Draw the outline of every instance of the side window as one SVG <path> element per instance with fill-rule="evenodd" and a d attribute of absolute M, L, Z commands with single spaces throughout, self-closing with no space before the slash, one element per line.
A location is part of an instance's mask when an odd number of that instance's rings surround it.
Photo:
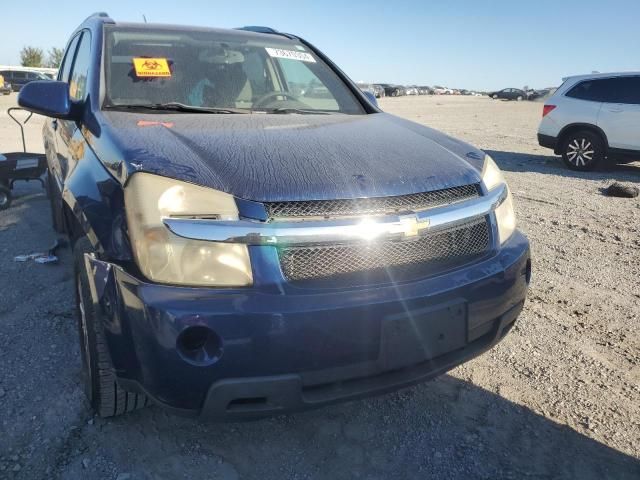
<path fill-rule="evenodd" d="M 27 76 L 26 72 L 20 71 L 14 71 L 13 74 L 13 79 L 18 80 L 23 80 L 27 78 Z"/>
<path fill-rule="evenodd" d="M 87 94 L 87 80 L 89 67 L 91 60 L 91 36 L 89 32 L 85 31 L 82 35 L 77 51 L 73 65 L 69 85 L 70 98 L 75 101 L 81 101 L 85 99 Z"/>
<path fill-rule="evenodd" d="M 633 77 L 627 77 L 629 81 L 630 89 L 629 99 L 631 104 L 640 105 L 640 76 L 635 76 Z"/>
<path fill-rule="evenodd" d="M 78 41 L 80 35 L 76 35 L 70 43 L 65 54 L 63 61 L 59 69 L 58 77 L 57 80 L 62 81 L 69 82 L 69 75 L 71 68 Z"/>
<path fill-rule="evenodd" d="M 605 96 L 606 97 L 604 101 L 609 103 L 632 104 L 640 104 L 640 77 L 625 76 L 610 80 L 608 89 Z"/>
<path fill-rule="evenodd" d="M 567 97 L 584 100 L 602 102 L 603 100 L 603 93 L 606 89 L 603 83 L 607 80 L 587 80 L 579 83 L 568 91 L 566 94 Z"/>
<path fill-rule="evenodd" d="M 27 72 L 27 78 L 29 81 L 38 80 L 40 79 L 40 76 L 37 74 L 33 72 Z"/>
<path fill-rule="evenodd" d="M 600 101 L 607 103 L 626 103 L 621 101 L 624 95 L 621 89 L 625 80 L 624 78 L 613 78 L 598 81 L 598 84 L 596 90 L 596 94 L 600 99 Z"/>

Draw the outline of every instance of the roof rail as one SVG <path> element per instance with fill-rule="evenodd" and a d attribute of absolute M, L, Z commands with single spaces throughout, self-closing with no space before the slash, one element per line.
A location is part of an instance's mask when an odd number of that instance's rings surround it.
<path fill-rule="evenodd" d="M 115 23 L 106 12 L 94 12 L 94 13 L 90 15 L 84 20 L 85 22 L 93 18 L 102 18 L 111 22 L 111 23 Z"/>
<path fill-rule="evenodd" d="M 284 33 L 274 29 L 270 27 L 262 26 L 246 26 L 242 27 L 238 27 L 234 29 L 252 32 L 256 33 L 271 34 L 283 36 L 287 38 L 292 39 L 297 38 L 290 34 Z"/>

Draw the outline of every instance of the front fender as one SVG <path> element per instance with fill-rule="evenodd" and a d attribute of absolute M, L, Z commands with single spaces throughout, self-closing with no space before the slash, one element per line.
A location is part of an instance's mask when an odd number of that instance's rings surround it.
<path fill-rule="evenodd" d="M 111 176 L 89 146 L 78 129 L 71 142 L 76 144 L 74 157 L 78 159 L 65 180 L 62 197 L 72 214 L 81 233 L 87 236 L 97 252 L 104 258 L 121 261 L 128 261 L 132 259 L 131 248 L 128 240 L 125 214 L 123 189 L 121 184 Z"/>

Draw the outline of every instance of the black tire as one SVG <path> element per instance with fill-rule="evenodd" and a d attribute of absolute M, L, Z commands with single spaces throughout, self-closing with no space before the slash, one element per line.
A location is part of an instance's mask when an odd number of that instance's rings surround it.
<path fill-rule="evenodd" d="M 5 210 L 9 208 L 11 206 L 12 198 L 11 190 L 7 187 L 3 185 L 0 185 L 0 210 Z"/>
<path fill-rule="evenodd" d="M 522 101 L 524 98 L 525 97 L 519 96 L 515 99 L 518 101 Z"/>
<path fill-rule="evenodd" d="M 496 94 L 495 94 L 490 98 L 494 99 L 498 99 L 498 95 Z"/>
<path fill-rule="evenodd" d="M 600 135 L 588 130 L 583 130 L 568 134 L 563 139 L 561 152 L 563 161 L 568 168 L 579 171 L 590 171 L 602 167 L 604 163 L 606 154 L 605 144 Z"/>
<path fill-rule="evenodd" d="M 73 247 L 76 287 L 76 306 L 85 391 L 92 408 L 101 417 L 117 416 L 148 405 L 147 396 L 126 391 L 119 387 L 113 374 L 111 361 L 108 353 L 100 318 L 96 315 L 91 297 L 84 257 L 85 253 L 92 253 L 93 249 L 90 242 L 85 236 L 76 241 Z"/>

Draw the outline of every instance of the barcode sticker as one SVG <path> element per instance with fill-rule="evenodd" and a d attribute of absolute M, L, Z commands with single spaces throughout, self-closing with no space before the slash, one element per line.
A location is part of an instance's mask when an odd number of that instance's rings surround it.
<path fill-rule="evenodd" d="M 274 58 L 281 58 L 297 60 L 305 62 L 317 63 L 313 56 L 309 53 L 292 50 L 288 50 L 276 48 L 265 47 L 265 49 L 270 56 Z"/>

